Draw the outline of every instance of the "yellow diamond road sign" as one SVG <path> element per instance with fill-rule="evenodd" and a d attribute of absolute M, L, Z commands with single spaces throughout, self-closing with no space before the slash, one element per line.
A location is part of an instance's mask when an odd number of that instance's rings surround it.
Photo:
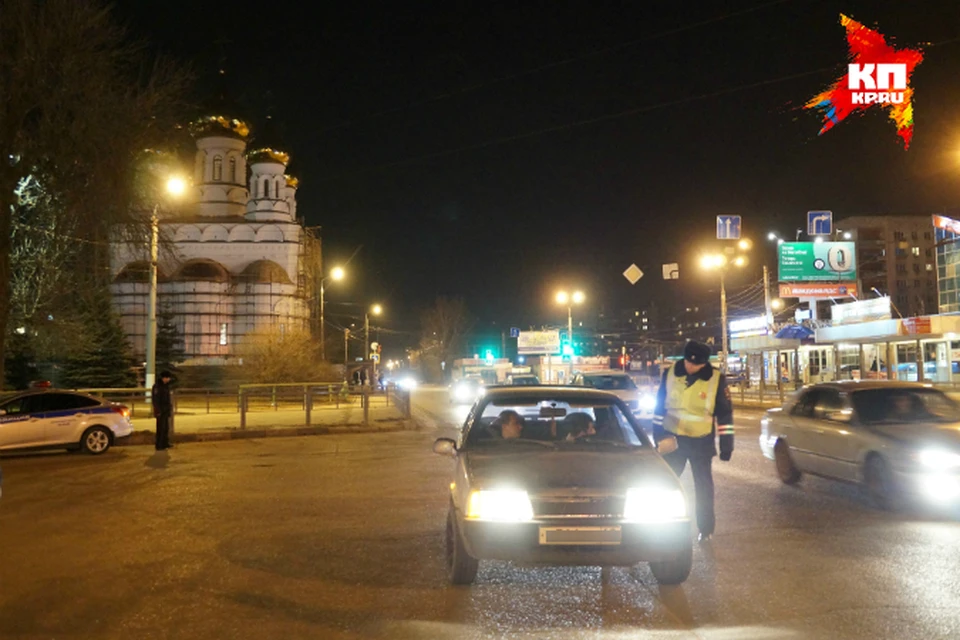
<path fill-rule="evenodd" d="M 640 268 L 635 264 L 631 264 L 623 273 L 624 277 L 633 285 L 642 278 L 644 274 Z"/>

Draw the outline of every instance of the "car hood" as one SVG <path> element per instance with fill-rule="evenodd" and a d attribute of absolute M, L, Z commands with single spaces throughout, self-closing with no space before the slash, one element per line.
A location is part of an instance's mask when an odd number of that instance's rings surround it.
<path fill-rule="evenodd" d="M 938 444 L 953 447 L 960 447 L 960 423 L 913 423 L 911 424 L 885 424 L 871 425 L 871 429 L 884 436 L 903 443 L 921 443 Z"/>
<path fill-rule="evenodd" d="M 498 486 L 521 487 L 532 493 L 547 493 L 557 490 L 576 488 L 585 490 L 620 493 L 643 482 L 656 482 L 678 487 L 677 479 L 653 450 L 611 452 L 549 450 L 527 452 L 523 451 L 469 452 L 465 454 L 465 465 L 472 488 L 494 488 Z"/>

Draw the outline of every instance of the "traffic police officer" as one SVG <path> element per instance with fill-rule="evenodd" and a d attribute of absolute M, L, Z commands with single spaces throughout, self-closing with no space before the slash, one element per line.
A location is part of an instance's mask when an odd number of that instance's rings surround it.
<path fill-rule="evenodd" d="M 719 433 L 721 461 L 730 461 L 734 447 L 733 412 L 729 389 L 724 375 L 709 363 L 711 348 L 707 345 L 691 341 L 685 345 L 684 359 L 663 372 L 653 421 L 654 437 L 665 460 L 678 476 L 682 473 L 689 459 L 694 481 L 696 506 L 696 518 L 702 542 L 710 540 L 715 530 L 714 485 L 712 474 L 712 458 L 717 455 L 715 440 Z"/>

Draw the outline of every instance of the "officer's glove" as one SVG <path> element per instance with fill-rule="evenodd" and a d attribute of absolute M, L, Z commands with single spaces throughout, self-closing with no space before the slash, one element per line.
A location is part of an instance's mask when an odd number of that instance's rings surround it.
<path fill-rule="evenodd" d="M 732 427 L 721 427 L 717 430 L 721 430 L 721 434 L 719 439 L 720 443 L 720 452 L 719 456 L 721 461 L 728 461 L 731 459 L 734 447 L 734 437 L 732 433 L 723 433 L 723 431 L 728 430 L 732 432 Z"/>

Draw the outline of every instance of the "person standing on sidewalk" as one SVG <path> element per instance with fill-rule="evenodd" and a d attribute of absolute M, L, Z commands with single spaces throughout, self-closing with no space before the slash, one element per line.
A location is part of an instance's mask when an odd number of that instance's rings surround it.
<path fill-rule="evenodd" d="M 172 393 L 170 387 L 171 375 L 169 371 L 163 371 L 160 375 L 160 381 L 154 384 L 151 391 L 153 411 L 156 422 L 156 434 L 155 447 L 157 451 L 173 448 L 169 441 L 170 430 L 173 417 L 173 410 Z"/>
<path fill-rule="evenodd" d="M 716 438 L 719 433 L 721 461 L 730 461 L 734 447 L 733 411 L 730 392 L 724 375 L 709 363 L 711 347 L 691 340 L 685 346 L 684 359 L 663 372 L 653 421 L 654 439 L 665 460 L 677 475 L 681 475 L 689 459 L 694 481 L 697 524 L 700 532 L 699 540 L 704 543 L 711 539 L 715 529 L 714 484 L 712 473 L 712 458 L 717 455 Z"/>

